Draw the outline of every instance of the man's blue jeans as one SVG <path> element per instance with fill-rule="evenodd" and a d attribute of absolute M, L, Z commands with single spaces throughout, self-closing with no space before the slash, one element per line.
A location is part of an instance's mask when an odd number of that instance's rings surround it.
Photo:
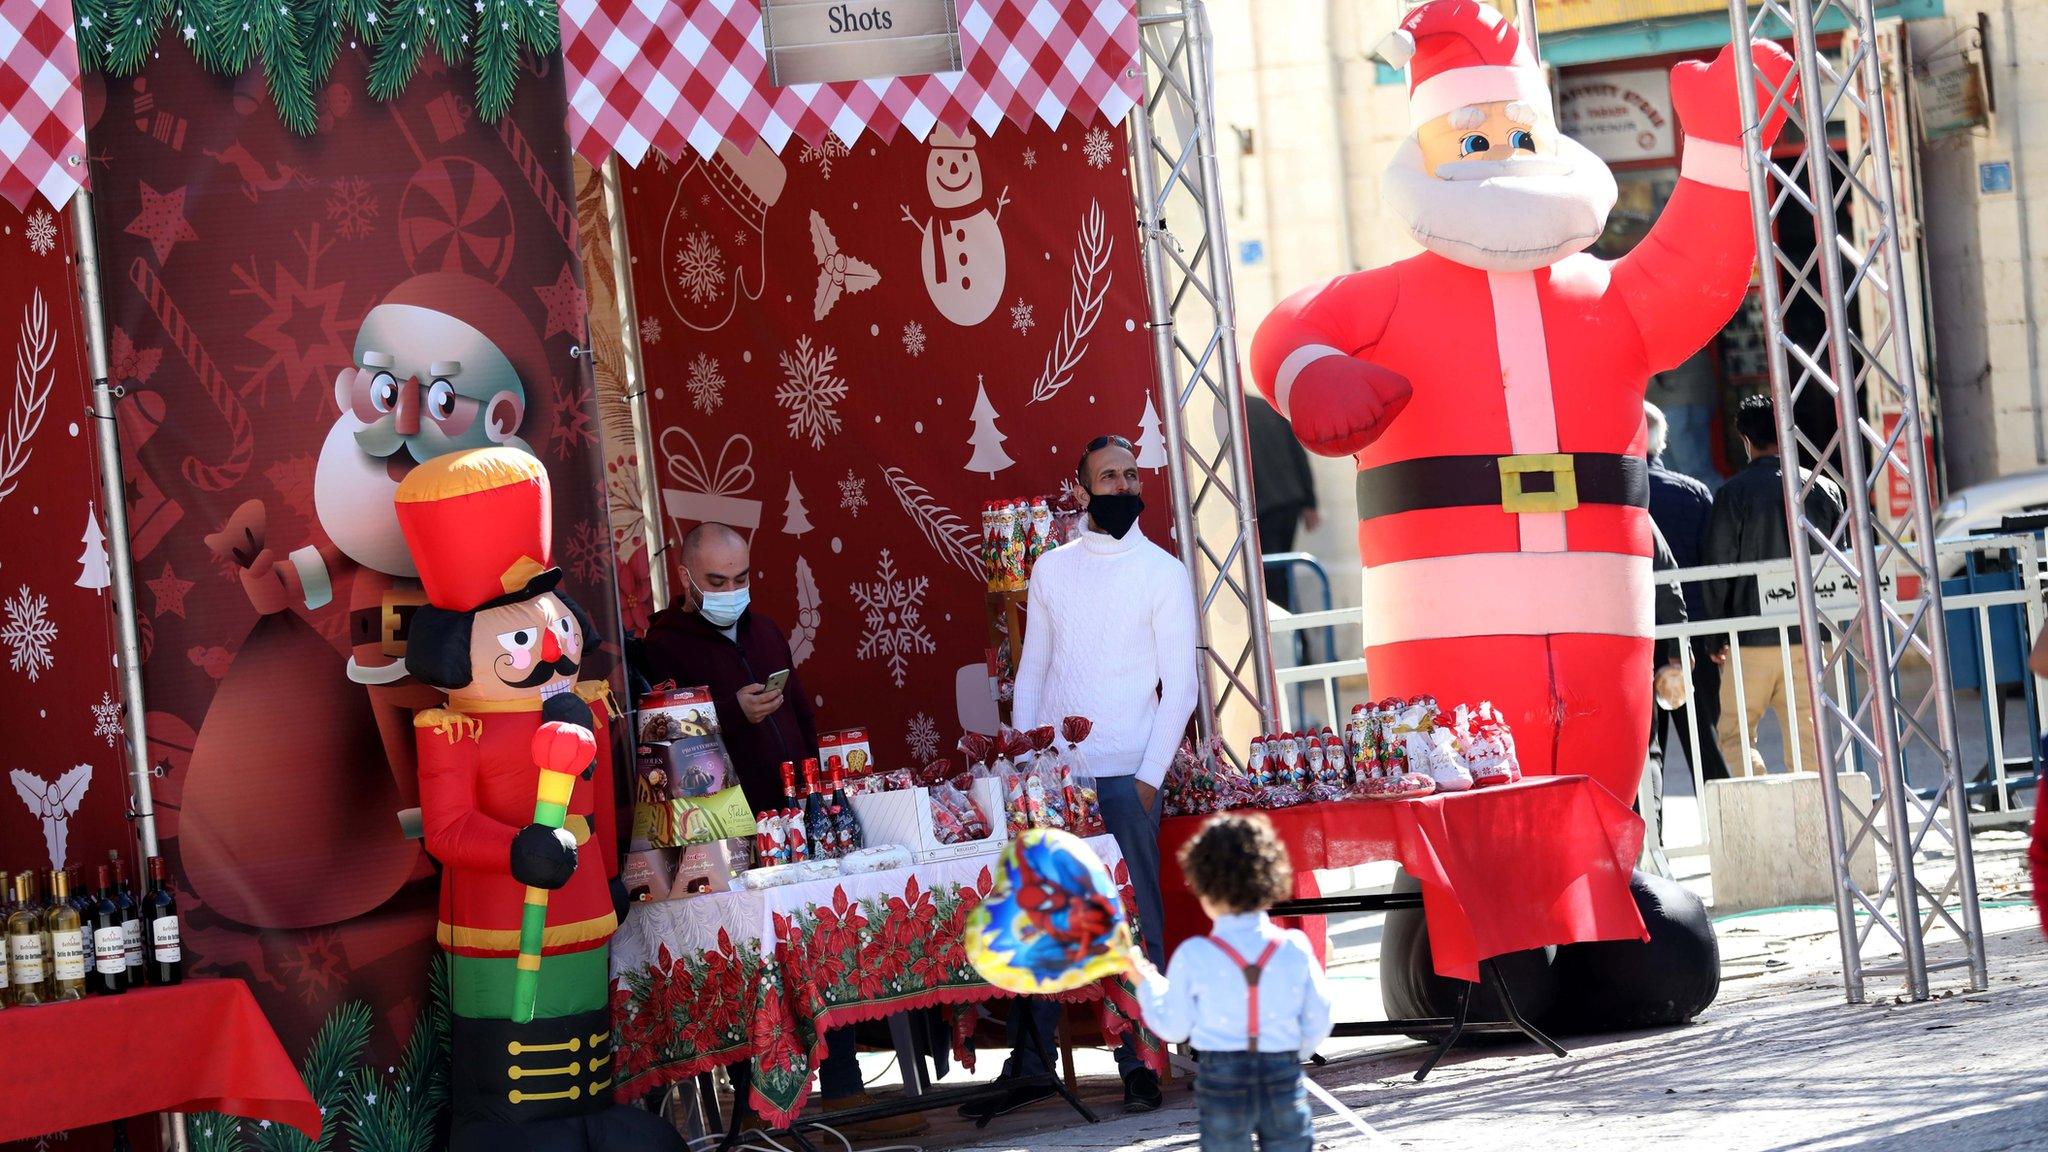
<path fill-rule="evenodd" d="M 1159 880 L 1159 812 L 1157 800 L 1149 812 L 1140 802 L 1134 776 L 1106 776 L 1098 778 L 1098 794 L 1104 823 L 1124 856 L 1137 906 L 1135 912 L 1145 953 L 1158 967 L 1165 968 L 1160 942 L 1164 929 Z M 1004 1068 L 1005 1075 L 1042 1076 L 1052 1067 L 1051 1054 L 1061 1010 L 1055 1001 L 1042 997 L 1019 1000 L 1014 1004 L 1007 1027 L 1014 1051 Z M 1126 1076 L 1142 1065 L 1128 1036 L 1115 1052 L 1119 1073 Z M 1019 1047 L 1022 1015 L 1031 1012 L 1040 1048 Z"/>
<path fill-rule="evenodd" d="M 1295 1053 L 1205 1052 L 1201 1053 L 1195 1084 L 1201 1152 L 1251 1152 L 1254 1134 L 1261 1152 L 1309 1152 L 1313 1144 L 1313 1129 L 1299 1061 Z"/>

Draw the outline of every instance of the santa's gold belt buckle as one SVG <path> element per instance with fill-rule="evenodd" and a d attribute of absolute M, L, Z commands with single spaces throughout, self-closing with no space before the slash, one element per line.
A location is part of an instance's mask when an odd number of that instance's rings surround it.
<path fill-rule="evenodd" d="M 1501 482 L 1501 506 L 1506 513 L 1554 513 L 1570 511 L 1579 506 L 1574 458 L 1570 453 L 1505 455 L 1497 461 Z M 1551 478 L 1549 489 L 1530 491 L 1525 476 L 1543 473 Z"/>

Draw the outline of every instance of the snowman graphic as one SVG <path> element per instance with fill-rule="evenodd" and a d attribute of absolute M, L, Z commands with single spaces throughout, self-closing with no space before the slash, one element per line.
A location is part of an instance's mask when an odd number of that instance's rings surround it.
<path fill-rule="evenodd" d="M 1006 275 L 1006 256 L 998 219 L 1007 202 L 1007 187 L 991 205 L 986 202 L 983 176 L 972 133 L 959 134 L 939 124 L 930 134 L 931 159 L 926 169 L 926 187 L 937 214 L 928 220 L 919 220 L 903 205 L 903 219 L 921 230 L 920 260 L 927 291 L 941 315 L 958 326 L 971 327 L 987 319 L 1002 300 Z"/>

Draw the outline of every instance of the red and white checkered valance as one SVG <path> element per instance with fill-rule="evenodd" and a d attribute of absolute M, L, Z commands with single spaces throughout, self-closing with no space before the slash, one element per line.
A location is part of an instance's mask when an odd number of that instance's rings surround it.
<path fill-rule="evenodd" d="M 38 191 L 55 207 L 61 209 L 87 178 L 83 102 L 79 87 L 79 61 L 69 0 L 0 0 L 0 196 L 21 210 Z"/>
<path fill-rule="evenodd" d="M 971 121 L 987 133 L 1005 118 L 1022 125 L 1034 116 L 1053 126 L 1069 115 L 1119 120 L 1142 98 L 1135 0 L 958 0 L 963 70 L 953 73 L 777 88 L 770 85 L 759 0 L 561 0 L 571 143 L 593 163 L 615 150 L 628 165 L 637 165 L 650 148 L 674 158 L 686 146 L 708 156 L 725 140 L 749 150 L 758 139 L 779 152 L 792 136 L 820 146 L 828 133 L 849 145 L 865 130 L 890 139 L 900 126 L 922 140 L 937 122 L 960 131 Z"/>

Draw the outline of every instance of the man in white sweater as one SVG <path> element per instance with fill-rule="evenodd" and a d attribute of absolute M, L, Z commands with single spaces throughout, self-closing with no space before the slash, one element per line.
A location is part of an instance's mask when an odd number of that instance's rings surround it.
<path fill-rule="evenodd" d="M 1191 584 L 1183 563 L 1145 538 L 1135 524 L 1143 506 L 1141 476 L 1130 441 L 1106 435 L 1088 443 L 1076 470 L 1088 500 L 1089 525 L 1082 537 L 1041 556 L 1033 569 L 1013 713 L 1016 728 L 1027 729 L 1079 714 L 1095 722 L 1084 750 L 1097 781 L 1103 818 L 1127 862 L 1146 951 L 1158 963 L 1163 926 L 1159 884 L 1159 788 L 1196 704 L 1196 620 Z M 1127 1042 L 1117 1050 L 1127 1111 L 1151 1111 L 1160 1105 L 1160 1083 Z M 1006 1113 L 1051 1095 L 1050 1090 L 1017 1087 L 1003 1100 L 962 1110 L 972 1118 Z M 1023 1045 L 1014 1052 L 1005 1074 L 1038 1075 L 1048 1068 L 1048 1054 Z M 1053 1037 L 1059 1010 L 1050 1000 L 1030 1001 L 1041 1045 Z"/>

